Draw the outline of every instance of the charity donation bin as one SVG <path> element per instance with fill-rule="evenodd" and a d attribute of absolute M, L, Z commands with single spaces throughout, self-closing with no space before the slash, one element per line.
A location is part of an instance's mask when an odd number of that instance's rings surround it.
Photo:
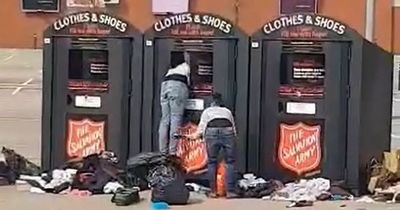
<path fill-rule="evenodd" d="M 160 99 L 160 89 L 163 78 L 170 66 L 172 61 L 185 52 L 189 53 L 191 72 L 190 94 L 186 109 L 186 117 L 182 132 L 192 132 L 198 123 L 203 110 L 210 105 L 212 91 L 220 92 L 226 104 L 233 111 L 237 123 L 238 135 L 238 163 L 239 169 L 246 169 L 246 150 L 247 116 L 248 66 L 248 38 L 229 20 L 211 14 L 199 13 L 184 13 L 164 17 L 156 21 L 151 29 L 145 33 L 144 44 L 144 70 L 143 89 L 144 93 L 143 98 L 142 133 L 142 151 L 158 151 L 158 129 L 161 116 Z M 193 142 L 179 141 L 183 144 L 178 145 L 178 153 L 186 162 L 186 166 L 190 169 L 196 170 L 205 166 L 206 155 L 204 143 L 201 139 Z"/>
<path fill-rule="evenodd" d="M 126 21 L 107 13 L 85 11 L 66 15 L 58 19 L 48 27 L 44 33 L 43 62 L 43 93 L 42 116 L 42 167 L 47 169 L 59 166 L 69 159 L 77 157 L 81 157 L 106 150 L 115 152 L 123 164 L 130 154 L 138 153 L 140 149 L 140 128 L 138 124 L 129 124 L 140 120 L 141 101 L 142 35 L 135 28 Z"/>
<path fill-rule="evenodd" d="M 331 18 L 312 14 L 296 14 L 281 17 L 266 24 L 251 38 L 251 59 L 250 72 L 248 154 L 250 171 L 257 171 L 267 178 L 276 178 L 285 181 L 306 177 L 321 176 L 337 181 L 342 180 L 357 194 L 366 187 L 366 165 L 372 157 L 381 157 L 383 151 L 390 148 L 391 111 L 392 93 L 392 57 L 390 53 L 369 42 L 348 26 Z"/>

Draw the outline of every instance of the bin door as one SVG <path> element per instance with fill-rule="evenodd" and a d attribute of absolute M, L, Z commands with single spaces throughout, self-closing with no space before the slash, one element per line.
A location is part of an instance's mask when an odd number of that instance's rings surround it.
<path fill-rule="evenodd" d="M 311 176 L 320 170 L 322 176 L 335 180 L 343 180 L 345 173 L 346 135 L 348 67 L 348 60 L 349 44 L 342 42 L 324 42 L 305 47 L 283 45 L 282 41 L 265 41 L 263 45 L 262 96 L 261 102 L 260 153 L 260 166 L 265 176 L 283 179 L 291 179 L 301 176 Z M 318 141 L 310 140 L 315 135 Z"/>
<path fill-rule="evenodd" d="M 126 160 L 129 146 L 128 132 L 130 81 L 130 73 L 132 46 L 132 40 L 112 38 L 108 39 L 88 39 L 56 38 L 54 49 L 53 99 L 52 118 L 52 166 L 58 166 L 70 158 L 85 156 L 107 150 L 115 152 L 121 160 L 121 165 Z"/>
<path fill-rule="evenodd" d="M 233 113 L 234 111 L 235 103 L 236 87 L 235 83 L 236 81 L 235 77 L 236 73 L 236 66 L 237 44 L 236 40 L 215 40 L 213 47 L 213 72 L 214 70 L 213 79 L 213 85 L 214 90 L 219 92 L 222 94 L 224 102 L 226 103 L 226 106 L 230 108 Z"/>
<path fill-rule="evenodd" d="M 346 136 L 347 132 L 347 117 L 349 90 L 348 81 L 349 59 L 350 45 L 346 42 L 323 42 L 323 49 L 325 53 L 325 82 L 324 86 L 325 90 L 324 105 L 325 116 L 324 153 L 322 172 L 323 176 L 329 177 L 334 180 L 342 180 L 345 178 L 346 168 L 346 150 L 347 140 Z"/>

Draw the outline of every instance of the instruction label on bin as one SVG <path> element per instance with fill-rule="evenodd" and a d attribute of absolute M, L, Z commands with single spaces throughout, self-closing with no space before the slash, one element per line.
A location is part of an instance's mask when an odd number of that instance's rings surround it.
<path fill-rule="evenodd" d="M 93 121 L 87 118 L 81 120 L 74 120 L 70 119 L 68 120 L 66 153 L 69 158 L 81 157 L 85 157 L 91 154 L 99 153 L 105 150 L 105 121 L 98 121 L 100 122 Z"/>
<path fill-rule="evenodd" d="M 321 158 L 321 147 L 320 140 L 321 126 L 319 125 L 310 126 L 301 122 L 299 122 L 293 125 L 290 125 L 283 123 L 280 124 L 280 135 L 278 153 L 278 159 L 280 163 L 283 167 L 300 175 L 304 175 L 304 173 L 309 172 L 316 170 L 320 166 Z"/>
<path fill-rule="evenodd" d="M 75 96 L 75 105 L 76 107 L 93 108 L 100 108 L 101 106 L 101 97 L 99 96 Z"/>
<path fill-rule="evenodd" d="M 314 103 L 293 102 L 287 102 L 286 105 L 286 112 L 290 114 L 316 114 L 316 104 Z"/>

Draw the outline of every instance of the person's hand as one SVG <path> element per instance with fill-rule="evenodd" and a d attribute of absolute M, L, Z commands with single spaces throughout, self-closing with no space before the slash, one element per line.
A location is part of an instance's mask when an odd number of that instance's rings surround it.
<path fill-rule="evenodd" d="M 196 140 L 198 137 L 199 136 L 195 133 L 185 136 L 190 140 Z"/>

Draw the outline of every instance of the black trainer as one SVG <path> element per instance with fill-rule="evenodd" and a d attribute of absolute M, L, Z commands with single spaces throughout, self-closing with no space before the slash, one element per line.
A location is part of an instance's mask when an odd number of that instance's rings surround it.
<path fill-rule="evenodd" d="M 140 201 L 139 190 L 136 188 L 124 189 L 126 188 L 120 188 L 114 194 L 111 200 L 111 202 L 116 204 L 118 206 L 126 206 L 130 205 L 134 203 L 138 203 Z"/>

